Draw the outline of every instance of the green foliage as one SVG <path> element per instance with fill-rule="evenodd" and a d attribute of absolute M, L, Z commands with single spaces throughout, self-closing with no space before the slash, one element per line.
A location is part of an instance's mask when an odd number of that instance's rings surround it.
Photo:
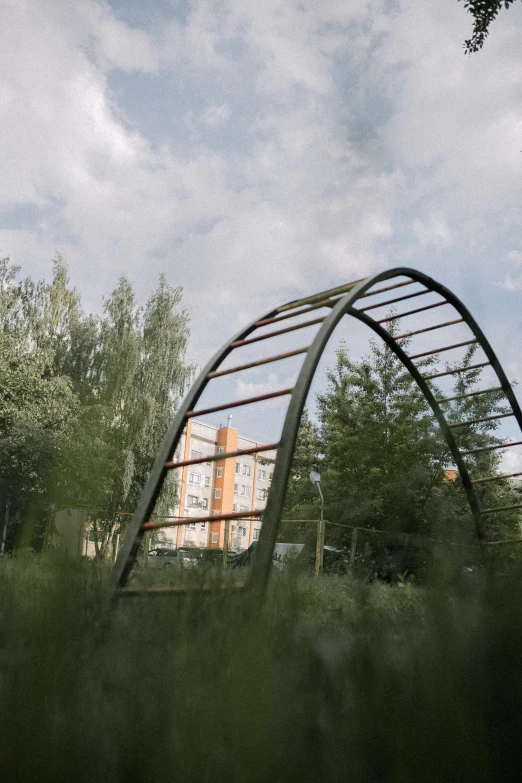
<path fill-rule="evenodd" d="M 55 263 L 53 282 L 47 286 L 42 283 L 35 286 L 30 280 L 17 284 L 15 278 L 19 270 L 4 259 L 0 263 L 0 382 L 0 494 L 0 532 L 10 520 L 10 534 L 17 532 L 13 521 L 25 521 L 26 543 L 31 543 L 33 534 L 42 535 L 55 495 L 51 476 L 59 473 L 63 452 L 67 445 L 69 424 L 78 412 L 79 405 L 70 380 L 54 363 L 53 356 L 64 351 L 63 332 L 64 308 L 60 308 L 59 289 L 63 287 L 64 266 L 59 258 Z M 69 296 L 68 311 L 74 313 L 75 301 Z"/>
<path fill-rule="evenodd" d="M 441 462 L 443 448 L 425 400 L 410 375 L 391 351 L 372 342 L 369 356 L 358 362 L 351 361 L 343 344 L 338 351 L 336 365 L 328 374 L 328 390 L 318 397 L 323 484 L 329 520 L 369 527 L 380 527 L 414 533 L 425 521 L 425 510 L 428 499 L 435 486 L 441 486 L 444 477 Z"/>
<path fill-rule="evenodd" d="M 521 769 L 522 695 L 522 594 L 520 572 L 508 579 L 486 574 L 426 588 L 367 585 L 339 576 L 294 581 L 275 573 L 264 609 L 251 615 L 244 596 L 221 591 L 160 600 L 125 599 L 106 618 L 99 613 L 108 569 L 88 563 L 50 563 L 46 557 L 0 558 L 0 753 L 4 781 L 40 780 L 117 783 L 121 781 L 237 783 L 357 781 L 361 783 L 419 781 L 517 781 Z"/>
<path fill-rule="evenodd" d="M 502 7 L 508 9 L 516 0 L 464 0 L 464 6 L 473 17 L 474 21 L 473 34 L 471 39 L 465 41 L 465 45 L 466 54 L 470 54 L 479 51 L 483 46 L 486 38 L 489 33 L 490 24 L 494 21 Z"/>
<path fill-rule="evenodd" d="M 66 265 L 61 257 L 56 258 L 51 282 L 15 281 L 20 269 L 10 266 L 7 259 L 0 262 L 0 381 L 2 392 L 0 403 L 0 473 L 1 479 L 0 530 L 4 530 L 7 514 L 10 531 L 14 534 L 13 520 L 38 519 L 37 528 L 43 528 L 56 508 L 86 506 L 97 531 L 101 556 L 123 522 L 117 513 L 134 508 L 157 450 L 193 370 L 184 361 L 189 331 L 186 313 L 180 309 L 182 290 L 168 285 L 163 277 L 143 309 L 137 306 L 131 284 L 124 277 L 106 302 L 103 318 L 82 313 L 77 292 L 70 287 Z M 176 485 L 171 476 L 160 499 L 164 508 L 175 503 Z"/>
<path fill-rule="evenodd" d="M 433 540 L 474 544 L 476 539 L 474 524 L 460 479 L 453 472 L 452 457 L 429 406 L 412 377 L 389 348 L 371 341 L 369 354 L 358 362 L 351 359 L 343 343 L 338 350 L 334 367 L 327 372 L 327 390 L 317 397 L 318 424 L 314 426 L 306 414 L 302 423 L 286 500 L 285 517 L 296 519 L 318 519 L 319 498 L 308 477 L 312 465 L 318 465 L 325 502 L 325 518 L 334 525 L 328 527 L 327 543 L 349 546 L 352 528 L 359 528 L 358 552 L 368 558 L 384 548 L 394 550 L 414 547 L 411 562 L 428 561 L 422 552 L 433 548 Z M 460 398 L 444 404 L 447 420 L 452 423 L 485 418 L 507 410 L 501 403 L 501 392 Z M 480 448 L 501 442 L 495 434 L 499 419 L 452 429 L 460 450 Z M 519 503 L 520 497 L 506 480 L 478 485 L 477 492 L 482 508 Z M 491 540 L 520 536 L 520 515 L 515 511 L 489 515 L 486 532 Z M 449 394 L 438 389 L 435 380 L 429 382 L 436 398 L 466 395 L 480 388 L 481 368 L 455 374 L 453 391 Z M 500 459 L 498 450 L 490 450 L 467 456 L 466 461 L 472 477 L 498 474 Z M 477 348 L 474 344 L 458 362 L 458 368 L 472 367 Z M 434 355 L 418 365 L 427 376 L 439 359 Z M 361 534 L 365 529 L 384 531 L 383 535 Z M 291 529 L 302 538 L 305 531 L 293 524 Z M 286 540 L 293 540 L 290 529 L 282 529 Z M 401 555 L 404 568 L 409 569 L 412 563 Z M 446 370 L 457 369 L 457 365 L 446 363 Z M 398 318 L 393 331 L 399 333 Z M 316 532 L 308 525 L 309 535 Z"/>

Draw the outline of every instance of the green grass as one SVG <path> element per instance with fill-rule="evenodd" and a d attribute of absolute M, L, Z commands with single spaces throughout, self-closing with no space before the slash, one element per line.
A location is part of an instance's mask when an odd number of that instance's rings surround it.
<path fill-rule="evenodd" d="M 109 617 L 100 615 L 108 569 L 39 557 L 19 557 L 0 561 L 0 770 L 4 781 L 195 781 L 466 781 L 519 780 L 522 767 L 522 580 L 519 575 L 441 580 L 432 587 L 368 585 L 345 576 L 316 578 L 275 573 L 263 611 L 252 615 L 241 595 L 194 595 L 187 598 L 124 599 Z M 196 572 L 184 579 L 198 580 Z"/>

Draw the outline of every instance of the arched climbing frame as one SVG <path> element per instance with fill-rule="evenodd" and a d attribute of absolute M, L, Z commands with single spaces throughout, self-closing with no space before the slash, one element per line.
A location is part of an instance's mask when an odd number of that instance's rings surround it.
<path fill-rule="evenodd" d="M 335 328 L 346 314 L 368 325 L 397 356 L 417 383 L 438 422 L 462 481 L 473 517 L 477 536 L 484 539 L 484 515 L 522 506 L 518 504 L 493 508 L 481 508 L 475 488 L 479 484 L 521 474 L 470 477 L 466 456 L 479 452 L 522 445 L 521 440 L 464 451 L 459 450 L 453 432 L 455 428 L 507 417 L 514 417 L 522 434 L 522 413 L 511 386 L 490 344 L 467 308 L 447 288 L 414 269 L 400 267 L 282 305 L 256 320 L 238 333 L 211 359 L 192 386 L 169 429 L 158 453 L 115 564 L 112 577 L 115 597 L 136 592 L 124 589 L 143 537 L 147 530 L 195 522 L 262 516 L 263 522 L 254 564 L 245 587 L 259 596 L 264 593 L 272 562 L 272 554 L 283 509 L 285 494 L 300 422 L 306 400 L 318 363 Z M 272 482 L 264 510 L 198 517 L 182 520 L 159 522 L 148 521 L 169 470 L 210 461 L 217 461 L 277 449 Z M 289 397 L 287 412 L 279 442 L 256 448 L 180 462 L 171 461 L 189 418 L 240 406 L 251 405 L 275 397 Z M 302 354 L 304 360 L 294 387 L 205 409 L 197 409 L 197 402 L 208 385 L 219 378 Z M 273 339 L 315 325 L 319 327 L 311 345 L 242 365 L 221 369 L 225 359 L 236 349 L 252 343 Z M 440 399 L 427 381 L 435 378 L 469 371 L 490 366 L 499 381 L 494 386 L 466 394 Z M 509 411 L 482 419 L 448 423 L 444 411 L 447 403 L 465 397 L 495 392 Z M 485 355 L 485 360 L 471 366 L 423 375 L 414 361 L 477 343 Z M 429 332 L 434 334 L 462 323 L 470 330 L 467 339 L 452 344 L 448 341 L 443 345 L 408 356 L 398 343 L 401 339 Z M 438 324 L 394 336 L 387 328 L 388 323 L 416 314 L 428 312 L 440 306 L 452 311 L 451 317 Z M 440 294 L 441 300 L 388 317 L 374 319 L 373 311 L 415 298 L 422 305 L 422 296 Z M 371 298 L 389 291 L 396 291 L 392 298 L 371 302 Z M 271 330 L 252 336 L 256 331 L 269 326 Z M 305 317 L 308 313 L 314 314 L 310 320 Z"/>

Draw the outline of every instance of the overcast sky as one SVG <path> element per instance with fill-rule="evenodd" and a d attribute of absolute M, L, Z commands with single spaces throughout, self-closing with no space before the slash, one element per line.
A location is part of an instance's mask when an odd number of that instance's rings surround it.
<path fill-rule="evenodd" d="M 163 271 L 171 284 L 182 284 L 191 318 L 191 358 L 202 363 L 242 324 L 279 303 L 393 266 L 407 264 L 433 275 L 465 300 L 497 350 L 510 377 L 522 379 L 522 3 L 500 13 L 482 52 L 466 58 L 462 42 L 471 35 L 472 19 L 457 0 L 135 0 L 1 0 L 0 163 L 0 250 L 34 277 L 47 276 L 56 250 L 65 256 L 86 308 L 97 311 L 121 274 L 128 274 L 143 301 Z"/>

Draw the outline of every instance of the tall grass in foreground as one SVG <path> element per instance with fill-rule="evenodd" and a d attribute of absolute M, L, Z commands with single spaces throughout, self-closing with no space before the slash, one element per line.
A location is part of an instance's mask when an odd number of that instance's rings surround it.
<path fill-rule="evenodd" d="M 437 584 L 431 588 L 367 585 L 345 577 L 311 578 L 275 573 L 263 612 L 252 617 L 240 595 L 194 596 L 187 598 L 125 599 L 107 620 L 99 614 L 108 572 L 84 563 L 52 563 L 44 558 L 14 558 L 0 563 L 0 769 L 2 781 L 105 781 L 368 781 L 519 780 L 522 766 L 522 578 L 481 575 Z"/>

